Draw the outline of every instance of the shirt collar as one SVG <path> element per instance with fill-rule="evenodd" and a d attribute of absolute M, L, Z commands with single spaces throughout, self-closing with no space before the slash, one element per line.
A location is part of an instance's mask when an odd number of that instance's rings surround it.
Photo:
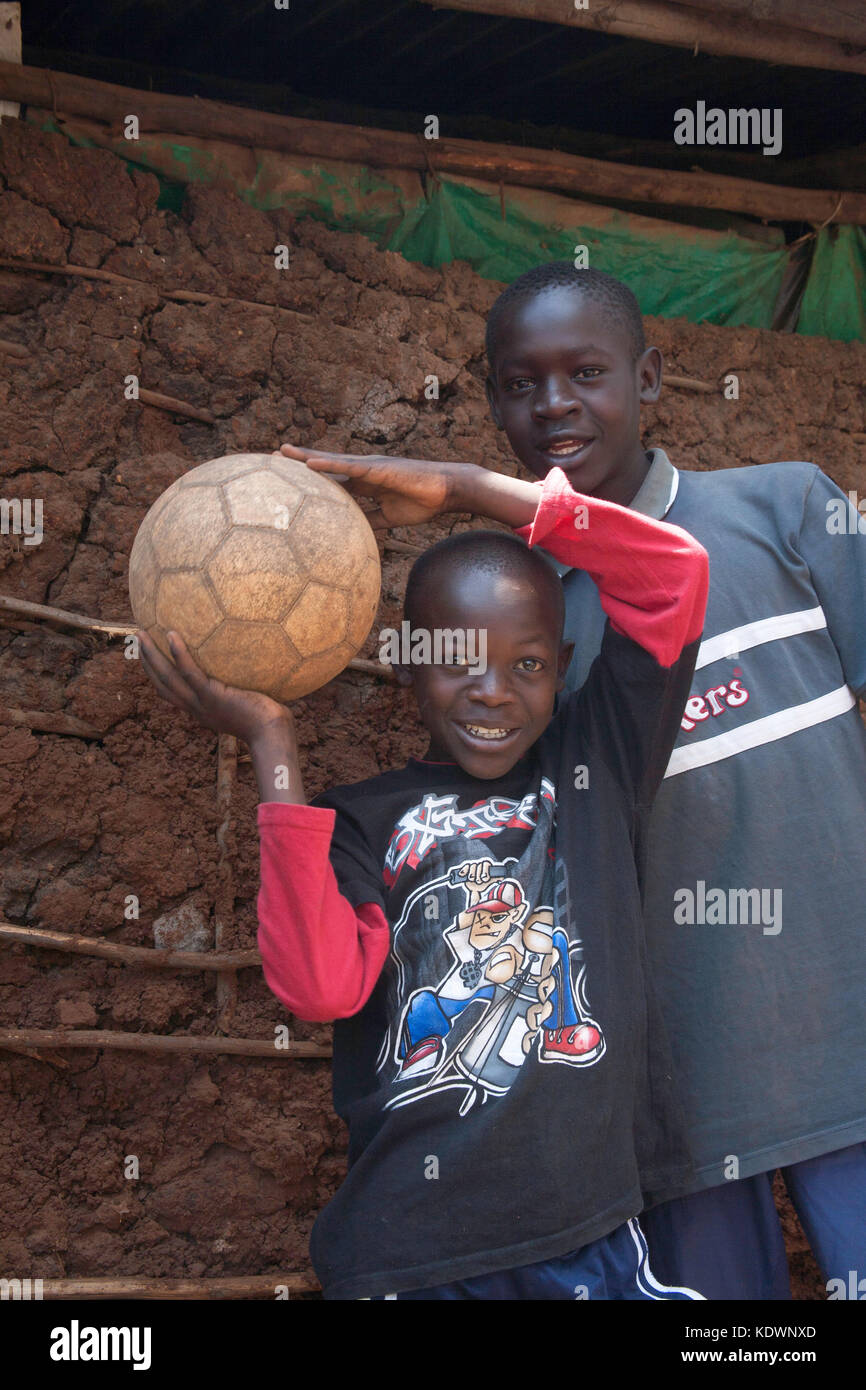
<path fill-rule="evenodd" d="M 641 486 L 628 506 L 632 510 L 659 520 L 666 516 L 676 498 L 678 487 L 678 471 L 671 463 L 665 451 L 660 448 L 646 450 L 651 460 L 649 469 Z M 572 571 L 572 567 L 557 561 L 548 555 L 561 578 Z"/>
<path fill-rule="evenodd" d="M 663 519 L 672 506 L 677 494 L 678 486 L 678 471 L 671 463 L 665 451 L 658 447 L 647 451 L 651 458 L 650 467 L 641 486 L 629 505 L 630 509 L 658 520 Z"/>

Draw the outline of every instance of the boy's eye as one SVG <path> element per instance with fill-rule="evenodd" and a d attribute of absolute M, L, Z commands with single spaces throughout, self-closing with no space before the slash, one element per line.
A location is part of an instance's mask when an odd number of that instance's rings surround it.
<path fill-rule="evenodd" d="M 506 392 L 517 392 L 532 388 L 536 384 L 534 379 L 526 376 L 512 379 L 506 383 L 504 388 Z M 598 367 L 582 367 L 575 370 L 571 375 L 576 379 L 588 381 L 593 380 L 603 374 L 603 369 Z"/>
<path fill-rule="evenodd" d="M 527 657 L 520 660 L 517 664 L 517 669 L 528 672 L 535 672 L 544 669 L 544 662 L 537 658 L 531 658 Z"/>

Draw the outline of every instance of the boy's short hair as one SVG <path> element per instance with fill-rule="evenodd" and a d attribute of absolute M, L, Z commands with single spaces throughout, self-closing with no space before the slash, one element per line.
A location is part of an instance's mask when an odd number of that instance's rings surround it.
<path fill-rule="evenodd" d="M 486 328 L 486 350 L 489 366 L 493 369 L 497 339 L 502 319 L 509 309 L 551 288 L 565 288 L 574 290 L 598 305 L 606 315 L 624 327 L 628 334 L 634 361 L 645 351 L 646 343 L 641 312 L 636 297 L 627 285 L 605 272 L 593 268 L 578 269 L 570 261 L 555 261 L 536 266 L 516 278 L 499 296 L 489 311 Z"/>
<path fill-rule="evenodd" d="M 409 574 L 404 599 L 404 617 L 412 627 L 423 625 L 416 622 L 431 593 L 435 591 L 436 577 L 443 572 L 458 569 L 463 572 L 479 571 L 492 574 L 522 572 L 531 577 L 537 589 L 547 594 L 551 601 L 558 626 L 558 639 L 561 640 L 565 609 L 562 585 L 557 573 L 548 559 L 538 550 L 529 548 L 518 536 L 505 532 L 486 530 L 473 530 L 455 534 L 437 542 L 416 559 Z"/>

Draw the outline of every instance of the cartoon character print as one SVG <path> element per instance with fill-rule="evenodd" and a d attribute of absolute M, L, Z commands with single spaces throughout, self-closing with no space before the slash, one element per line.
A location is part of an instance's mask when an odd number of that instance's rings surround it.
<path fill-rule="evenodd" d="M 396 1066 L 395 1081 L 416 1083 L 389 1103 L 395 1108 L 436 1090 L 457 1085 L 466 1092 L 459 1113 L 466 1114 L 479 1098 L 506 1093 L 530 1053 L 541 1062 L 585 1066 L 598 1062 L 606 1047 L 600 1027 L 589 1015 L 583 996 L 583 966 L 573 973 L 572 952 L 565 933 L 556 927 L 554 909 L 545 905 L 532 908 L 514 871 L 515 863 L 472 858 L 453 867 L 445 879 L 426 883 L 425 896 L 444 884 L 462 891 L 464 903 L 442 934 L 454 961 L 438 983 L 415 990 L 403 1009 L 392 1059 Z M 409 900 L 403 918 L 415 904 Z"/>

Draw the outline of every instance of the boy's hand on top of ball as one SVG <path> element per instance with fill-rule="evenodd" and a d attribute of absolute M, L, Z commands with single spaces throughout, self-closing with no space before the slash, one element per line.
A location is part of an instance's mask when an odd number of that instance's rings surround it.
<path fill-rule="evenodd" d="M 473 475 L 479 470 L 472 464 L 387 457 L 379 455 L 348 455 L 284 444 L 280 451 L 283 455 L 303 462 L 314 471 L 343 475 L 345 488 L 353 495 L 374 497 L 379 503 L 377 510 L 366 515 L 374 528 L 424 523 L 441 512 L 464 510 L 463 490 Z"/>
<path fill-rule="evenodd" d="M 176 663 L 169 661 L 146 631 L 139 631 L 138 635 L 143 669 L 159 693 L 172 704 L 188 713 L 204 726 L 220 733 L 232 734 L 252 746 L 266 737 L 274 736 L 294 749 L 295 739 L 293 718 L 288 708 L 266 695 L 233 687 L 205 675 L 194 661 L 179 634 L 170 632 L 167 637 Z"/>

